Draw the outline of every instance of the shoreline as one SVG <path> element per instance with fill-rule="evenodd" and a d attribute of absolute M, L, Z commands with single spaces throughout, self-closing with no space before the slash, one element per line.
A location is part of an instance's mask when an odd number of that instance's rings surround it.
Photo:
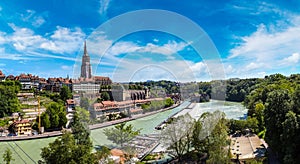
<path fill-rule="evenodd" d="M 144 114 L 139 114 L 131 116 L 133 117 L 122 118 L 124 119 L 115 120 L 107 122 L 100 123 L 89 125 L 89 129 L 92 130 L 106 127 L 115 125 L 121 123 L 130 121 L 141 118 L 156 114 L 162 112 L 175 108 L 181 105 L 181 103 L 179 104 L 174 104 L 173 106 L 166 108 L 161 109 L 156 111 L 149 112 Z M 53 131 L 51 132 L 46 132 L 42 134 L 37 135 L 25 136 L 14 136 L 10 137 L 6 136 L 4 137 L 0 137 L 0 142 L 13 141 L 32 140 L 36 139 L 40 139 L 54 137 L 61 136 L 63 132 L 59 131 Z"/>

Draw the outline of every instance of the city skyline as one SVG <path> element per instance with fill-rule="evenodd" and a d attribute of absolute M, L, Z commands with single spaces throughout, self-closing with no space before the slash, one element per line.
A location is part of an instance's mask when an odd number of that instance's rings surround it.
<path fill-rule="evenodd" d="M 142 31 L 127 35 L 116 41 L 112 40 L 106 33 L 98 32 L 97 37 L 97 42 L 91 39 L 101 24 L 121 14 L 142 9 L 158 9 L 170 11 L 181 15 L 193 21 L 206 32 L 218 50 L 223 64 L 226 78 L 232 78 L 263 77 L 270 74 L 279 73 L 287 75 L 300 72 L 299 64 L 300 58 L 300 39 L 298 35 L 300 31 L 300 14 L 299 9 L 300 3 L 296 1 L 287 2 L 283 1 L 276 2 L 256 0 L 251 3 L 233 1 L 219 2 L 215 1 L 207 2 L 203 1 L 177 2 L 167 0 L 162 2 L 142 2 L 133 0 L 124 2 L 113 0 L 104 0 L 83 2 L 79 1 L 52 1 L 42 2 L 34 0 L 21 2 L 13 0 L 8 2 L 0 2 L 1 25 L 0 30 L 0 70 L 7 75 L 11 74 L 18 75 L 22 73 L 29 73 L 43 77 L 64 77 L 68 75 L 72 78 L 79 77 L 80 71 L 76 70 L 76 65 L 80 64 L 85 40 L 87 41 L 87 51 L 91 57 L 92 75 L 110 76 L 115 82 L 130 81 L 161 80 L 159 79 L 174 80 L 179 77 L 169 72 L 182 72 L 181 81 L 201 81 L 210 80 L 209 72 L 204 61 L 191 45 L 192 40 L 183 40 L 177 36 L 158 31 Z M 101 46 L 112 45 L 100 59 L 98 55 Z M 186 76 L 189 72 L 193 72 L 193 76 Z M 170 66 L 165 68 L 161 65 Z"/>

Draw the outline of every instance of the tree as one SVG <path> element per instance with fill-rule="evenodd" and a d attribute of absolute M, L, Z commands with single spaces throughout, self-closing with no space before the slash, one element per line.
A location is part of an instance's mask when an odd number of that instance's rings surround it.
<path fill-rule="evenodd" d="M 62 136 L 58 137 L 55 141 L 51 143 L 46 147 L 42 148 L 41 156 L 46 163 L 49 164 L 84 164 L 97 163 L 95 156 L 92 152 L 91 154 L 91 148 L 88 148 L 84 145 L 76 144 L 75 138 L 74 137 L 70 132 L 66 132 L 64 131 Z"/>
<path fill-rule="evenodd" d="M 76 107 L 75 109 L 77 114 L 78 113 L 79 120 L 82 122 L 86 122 L 87 124 L 90 120 L 90 115 L 89 111 L 85 109 L 80 107 Z"/>
<path fill-rule="evenodd" d="M 251 129 L 252 131 L 257 133 L 258 131 L 259 133 L 258 128 L 258 119 L 257 121 L 256 117 L 248 117 L 246 121 L 245 128 Z"/>
<path fill-rule="evenodd" d="M 41 118 L 41 126 L 42 126 L 46 129 L 50 128 L 51 126 L 51 124 L 49 119 L 49 115 L 45 113 L 42 113 Z"/>
<path fill-rule="evenodd" d="M 74 115 L 73 122 L 71 124 L 72 133 L 73 133 L 76 143 L 76 144 L 85 145 L 88 147 L 92 147 L 92 143 L 89 137 L 90 135 L 90 130 L 85 122 L 81 122 L 78 113 L 75 113 Z"/>
<path fill-rule="evenodd" d="M 9 148 L 7 148 L 4 153 L 2 157 L 3 157 L 3 161 L 7 163 L 5 164 L 10 164 L 10 162 L 14 160 L 12 156 L 12 153 Z"/>
<path fill-rule="evenodd" d="M 105 101 L 111 100 L 110 95 L 106 92 L 102 92 L 101 94 L 101 98 L 104 102 Z"/>
<path fill-rule="evenodd" d="M 57 128 L 59 125 L 59 118 L 58 114 L 55 113 L 54 115 L 53 113 L 50 121 L 51 123 L 51 127 L 53 128 Z"/>
<path fill-rule="evenodd" d="M 102 146 L 101 148 L 97 150 L 95 156 L 96 154 L 96 158 L 99 162 L 101 164 L 114 163 L 107 158 L 111 155 L 110 149 L 105 146 Z"/>
<path fill-rule="evenodd" d="M 284 149 L 284 154 L 285 152 L 283 159 L 284 163 L 290 164 L 294 164 L 299 163 L 299 156 L 298 159 L 298 163 L 296 159 L 299 154 L 297 154 L 298 147 L 300 144 L 300 143 L 296 141 L 299 141 L 299 122 L 297 121 L 297 117 L 295 113 L 293 111 L 289 111 L 286 115 L 285 118 L 286 118 L 284 122 L 282 124 L 283 128 L 283 132 L 281 136 L 281 139 L 283 144 L 282 149 Z"/>
<path fill-rule="evenodd" d="M 257 105 L 256 103 L 255 109 L 255 113 L 254 117 L 257 119 L 258 123 L 258 130 L 259 132 L 264 130 L 265 129 L 264 118 L 264 113 L 265 107 L 262 103 L 258 103 Z"/>
<path fill-rule="evenodd" d="M 214 128 L 212 132 L 208 138 L 208 155 L 209 159 L 207 161 L 208 164 L 213 163 L 211 164 L 218 163 L 230 163 L 230 159 L 228 155 L 228 150 L 225 148 L 229 145 L 229 141 L 227 139 L 228 136 L 226 124 L 225 114 L 218 111 L 217 111 L 212 114 L 217 115 L 221 115 L 221 117 Z"/>
<path fill-rule="evenodd" d="M 69 132 L 64 132 L 64 133 L 62 136 L 57 138 L 53 143 L 49 143 L 49 146 L 47 147 L 42 148 L 41 156 L 45 161 L 45 162 L 50 164 L 61 163 L 70 163 L 73 159 L 73 153 L 71 153 L 75 150 L 76 146 L 74 138 Z"/>
<path fill-rule="evenodd" d="M 19 112 L 20 110 L 20 104 L 17 97 L 17 94 L 20 88 L 20 84 L 14 81 L 6 81 L 4 82 L 0 82 L 0 118 L 2 118 L 6 116 L 8 116 L 15 112 Z"/>
<path fill-rule="evenodd" d="M 200 119 L 196 121 L 195 121 L 193 129 L 192 144 L 196 151 L 199 152 L 204 152 L 205 148 L 204 149 L 204 144 L 202 143 L 205 143 L 201 141 L 203 141 L 202 137 L 200 140 L 199 136 L 201 132 L 202 134 L 202 124 Z"/>
<path fill-rule="evenodd" d="M 107 137 L 109 141 L 110 140 L 114 143 L 121 146 L 122 147 L 124 143 L 128 142 L 136 136 L 140 134 L 140 130 L 142 129 L 136 130 L 135 131 L 133 125 L 129 124 L 130 125 L 126 126 L 126 122 L 125 122 L 114 126 L 114 128 L 106 129 L 105 128 L 104 133 Z"/>
<path fill-rule="evenodd" d="M 208 137 L 214 128 L 218 119 L 220 118 L 216 117 L 210 113 L 206 112 L 207 113 L 203 113 L 200 118 L 196 121 L 195 122 L 193 129 L 193 137 L 192 142 L 193 146 L 197 152 L 201 153 L 205 153 L 208 154 Z"/>
<path fill-rule="evenodd" d="M 184 154 L 190 151 L 192 138 L 193 131 L 194 121 L 189 114 L 184 114 L 186 115 L 180 116 L 173 121 L 164 128 L 161 133 L 161 138 L 163 145 L 167 147 L 170 150 L 172 155 L 177 158 L 181 161 Z"/>
<path fill-rule="evenodd" d="M 58 103 L 54 102 L 52 102 L 46 107 L 46 111 L 43 113 L 41 118 L 42 126 L 46 127 L 45 128 L 45 129 L 52 128 L 61 128 L 66 125 L 67 121 L 65 109 L 65 107 Z"/>
<path fill-rule="evenodd" d="M 80 101 L 80 107 L 81 107 L 87 110 L 89 109 L 89 102 L 88 98 L 84 97 L 81 96 Z"/>
<path fill-rule="evenodd" d="M 64 85 L 61 89 L 60 94 L 60 99 L 64 101 L 62 102 L 66 102 L 66 100 L 72 98 L 72 94 L 70 88 L 69 87 Z"/>
<path fill-rule="evenodd" d="M 68 120 L 67 119 L 65 111 L 60 111 L 58 114 L 59 122 L 58 127 L 64 127 L 67 123 Z"/>
<path fill-rule="evenodd" d="M 291 102 L 290 95 L 288 90 L 284 90 L 280 89 L 279 90 L 275 90 L 269 93 L 268 96 L 266 103 L 266 108 L 264 111 L 265 125 L 267 130 L 266 133 L 266 140 L 274 152 L 275 152 L 281 157 L 284 153 L 284 152 L 281 147 L 287 146 L 278 143 L 282 143 L 281 136 L 283 133 L 283 124 L 282 124 L 285 120 L 286 114 L 291 108 Z"/>
<path fill-rule="evenodd" d="M 300 98 L 299 100 L 300 94 L 300 85 L 297 85 L 294 92 L 292 97 L 293 101 L 293 109 L 294 113 L 300 114 Z"/>
<path fill-rule="evenodd" d="M 169 98 L 168 97 L 165 101 L 165 107 L 169 107 L 173 105 L 174 103 L 173 99 Z"/>

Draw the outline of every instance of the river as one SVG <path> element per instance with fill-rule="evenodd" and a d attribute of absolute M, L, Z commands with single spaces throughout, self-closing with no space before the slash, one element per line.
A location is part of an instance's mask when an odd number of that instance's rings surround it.
<path fill-rule="evenodd" d="M 47 138 L 33 140 L 29 140 L 10 142 L 0 142 L 0 153 L 1 157 L 6 148 L 10 148 L 13 154 L 13 158 L 16 159 L 11 163 L 34 163 L 40 159 L 41 148 L 46 147 L 49 143 L 54 141 L 58 137 L 53 137 Z M 198 117 L 204 112 L 211 112 L 217 110 L 225 112 L 227 118 L 239 119 L 243 117 L 247 113 L 247 109 L 239 103 L 218 101 L 217 100 L 213 100 L 207 103 L 197 103 L 193 109 L 190 109 L 189 113 L 194 116 Z M 188 102 L 184 102 L 179 106 L 171 110 L 166 111 L 149 116 L 127 122 L 131 124 L 137 129 L 141 129 L 142 134 L 156 133 L 157 132 L 154 128 L 161 122 L 170 116 L 179 111 L 183 109 L 190 104 Z M 107 126 L 106 128 L 96 129 L 91 131 L 91 138 L 94 145 L 101 145 L 112 146 L 112 143 L 106 139 L 105 135 L 103 134 L 103 130 L 107 128 L 112 128 Z M 1 158 L 0 163 L 4 163 L 3 162 Z"/>

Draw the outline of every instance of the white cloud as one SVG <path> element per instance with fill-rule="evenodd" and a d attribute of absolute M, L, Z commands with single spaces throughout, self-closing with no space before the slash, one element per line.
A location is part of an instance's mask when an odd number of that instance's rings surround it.
<path fill-rule="evenodd" d="M 297 51 L 299 51 L 300 38 L 297 36 L 300 32 L 300 26 L 293 26 L 286 29 L 287 30 L 271 33 L 268 32 L 265 25 L 260 25 L 256 32 L 255 32 L 249 36 L 243 37 L 241 38 L 243 42 L 241 45 L 236 47 L 230 51 L 230 58 L 239 57 L 255 58 L 260 61 L 267 61 L 276 57 L 280 56 Z"/>
<path fill-rule="evenodd" d="M 153 57 L 152 53 L 153 54 L 168 56 L 167 57 L 168 60 L 164 61 L 161 61 L 161 64 L 165 64 L 174 61 L 174 57 L 173 59 L 172 56 L 177 54 L 177 52 L 183 50 L 188 44 L 184 42 L 169 41 L 164 44 L 160 45 L 149 43 L 145 45 L 140 45 L 137 43 L 130 41 L 119 41 L 113 44 L 113 40 L 108 39 L 103 32 L 95 31 L 87 40 L 87 50 L 91 57 L 91 62 L 93 66 L 93 71 L 96 71 L 96 69 L 103 70 L 103 68 L 98 68 L 102 66 L 118 67 L 122 67 L 122 74 L 120 74 L 120 77 L 125 76 L 123 79 L 131 72 L 132 72 L 134 68 L 138 67 L 137 64 L 158 64 L 154 60 L 148 59 Z M 127 56 L 123 57 L 118 57 L 122 54 L 129 55 L 138 55 L 143 59 L 130 60 Z M 80 72 L 80 60 L 77 60 L 74 68 L 75 72 Z M 83 49 L 80 50 L 82 51 L 78 53 L 77 59 L 81 59 Z M 170 64 L 170 66 L 174 67 L 174 64 Z M 162 75 L 158 75 L 155 77 L 164 76 Z M 117 79 L 122 79 L 121 77 Z"/>
<path fill-rule="evenodd" d="M 159 40 L 155 38 L 155 39 L 152 40 L 157 43 L 159 42 Z"/>
<path fill-rule="evenodd" d="M 121 54 L 132 53 L 153 53 L 158 54 L 167 55 L 167 56 L 175 54 L 179 51 L 183 50 L 189 44 L 187 44 L 183 42 L 168 41 L 167 43 L 162 45 L 158 45 L 151 43 L 149 43 L 143 46 L 141 45 L 139 45 L 133 42 L 127 41 L 120 41 L 122 42 L 118 42 L 111 47 L 107 53 L 110 55 L 116 56 Z M 103 41 L 111 43 L 113 41 Z"/>
<path fill-rule="evenodd" d="M 47 39 L 47 41 L 43 42 L 40 46 L 40 48 L 51 51 L 55 53 L 63 54 L 66 53 L 73 53 L 78 50 L 78 46 L 79 48 L 82 44 L 85 37 L 85 33 L 79 28 L 72 28 L 74 29 L 57 26 L 57 30 L 49 37 L 52 39 Z"/>
<path fill-rule="evenodd" d="M 77 51 L 82 45 L 85 37 L 85 33 L 79 28 L 71 28 L 59 27 L 49 36 L 48 32 L 44 35 L 37 35 L 32 29 L 19 27 L 12 23 L 7 24 L 12 28 L 13 32 L 9 34 L 0 31 L 0 45 L 6 48 L 1 50 L 3 51 L 0 58 L 4 59 L 21 60 L 34 60 L 38 58 L 52 58 L 68 60 L 72 61 L 77 60 L 73 57 L 69 57 L 74 55 L 72 53 Z M 55 54 L 62 54 L 60 55 L 53 55 Z M 5 53 L 5 49 L 7 50 Z"/>
<path fill-rule="evenodd" d="M 287 57 L 283 59 L 281 64 L 284 65 L 293 65 L 298 63 L 300 59 L 300 54 L 298 53 L 293 53 L 292 55 Z"/>
<path fill-rule="evenodd" d="M 248 71 L 256 69 L 261 68 L 265 66 L 263 63 L 257 63 L 251 62 L 250 64 L 246 65 L 245 70 Z"/>
<path fill-rule="evenodd" d="M 118 42 L 111 47 L 108 53 L 111 55 L 116 56 L 120 54 L 124 54 L 129 53 L 137 52 L 143 47 L 138 46 L 138 45 L 132 42 L 126 42 L 122 41 L 124 42 Z"/>
<path fill-rule="evenodd" d="M 5 54 L 0 53 L 0 59 L 4 59 L 15 60 L 33 60 L 31 57 L 25 56 L 21 54 L 9 54 L 5 53 Z"/>
<path fill-rule="evenodd" d="M 45 23 L 46 22 L 44 18 L 41 16 L 36 16 L 35 18 L 34 16 L 34 22 L 33 20 L 32 24 L 34 27 L 39 27 Z"/>
<path fill-rule="evenodd" d="M 164 44 L 158 44 L 150 43 L 143 45 L 130 41 L 119 41 L 114 44 L 112 40 L 108 39 L 103 33 L 97 31 L 97 34 L 92 34 L 87 40 L 88 53 L 90 54 L 94 73 L 97 74 L 97 69 L 102 71 L 106 69 L 106 66 L 116 70 L 112 73 L 106 75 L 110 76 L 115 81 L 132 81 L 132 79 L 138 80 L 147 80 L 152 79 L 156 80 L 161 79 L 174 79 L 175 77 L 181 81 L 187 81 L 200 79 L 203 80 L 202 77 L 207 77 L 208 73 L 206 64 L 202 62 L 196 63 L 189 61 L 175 59 L 174 56 L 180 51 L 184 50 L 190 43 L 178 42 L 172 40 L 168 41 Z M 154 54 L 160 55 L 168 57 L 165 60 L 152 60 Z M 139 59 L 133 59 L 128 56 L 122 57 L 122 58 L 118 56 L 122 54 L 129 55 L 138 55 Z M 80 61 L 78 60 L 74 68 L 75 72 L 80 72 Z M 78 58 L 80 58 L 83 52 L 80 52 Z"/>
<path fill-rule="evenodd" d="M 125 58 L 114 64 L 114 71 L 108 76 L 112 77 L 113 81 L 121 82 L 128 81 L 135 81 L 158 80 L 170 80 L 183 82 L 198 81 L 208 81 L 212 79 L 224 79 L 225 77 L 224 71 L 222 65 L 218 64 L 214 61 L 203 62 L 197 62 L 195 63 L 191 61 L 183 60 L 175 60 L 177 59 L 162 61 L 156 61 L 146 58 L 142 58 L 138 60 Z M 100 65 L 98 70 L 103 70 Z"/>
<path fill-rule="evenodd" d="M 191 71 L 196 73 L 196 72 L 200 74 L 201 73 L 207 73 L 208 71 L 207 65 L 203 62 L 199 62 L 197 63 L 193 63 L 190 67 Z"/>
<path fill-rule="evenodd" d="M 26 10 L 26 13 L 24 13 L 20 14 L 20 17 L 23 22 L 31 23 L 32 25 L 32 26 L 36 27 L 40 27 L 42 25 L 46 22 L 44 18 L 45 14 L 37 14 L 36 11 L 32 10 Z"/>
<path fill-rule="evenodd" d="M 60 69 L 67 70 L 72 70 L 73 67 L 71 66 L 64 65 L 60 67 L 62 68 Z"/>
<path fill-rule="evenodd" d="M 266 72 L 262 71 L 264 72 L 259 72 L 256 74 L 260 77 L 264 77 L 266 74 Z"/>
<path fill-rule="evenodd" d="M 111 1 L 112 0 L 100 0 L 100 7 L 99 12 L 100 14 L 105 16 L 106 14 L 106 12 L 108 8 Z"/>
<path fill-rule="evenodd" d="M 105 51 L 105 56 L 109 56 L 114 59 L 119 60 L 119 58 L 114 58 L 117 56 L 121 54 L 140 53 L 145 53 L 156 54 L 165 55 L 169 58 L 167 59 L 174 59 L 174 55 L 185 48 L 188 44 L 182 42 L 168 41 L 168 43 L 162 45 L 158 45 L 150 43 L 149 43 L 145 45 L 139 45 L 133 42 L 127 41 L 120 41 L 122 42 L 118 42 L 111 47 L 106 53 Z M 112 41 L 105 41 L 103 42 L 107 44 L 112 43 Z"/>
<path fill-rule="evenodd" d="M 0 53 L 3 54 L 5 53 L 5 48 L 3 47 L 0 48 Z"/>
<path fill-rule="evenodd" d="M 119 62 L 115 67 L 115 71 L 111 75 L 114 81 L 124 82 L 125 81 L 134 81 L 157 80 L 162 80 L 160 79 L 179 81 L 196 81 L 199 76 L 200 78 L 203 74 L 199 72 L 194 72 L 193 69 L 202 68 L 202 64 L 196 64 L 189 61 L 179 60 L 170 60 L 162 62 L 158 61 L 154 61 L 146 58 L 143 58 L 138 60 L 130 59 L 124 59 Z"/>
<path fill-rule="evenodd" d="M 0 30 L 0 45 L 6 43 L 6 33 L 5 32 L 1 32 Z"/>
<path fill-rule="evenodd" d="M 231 74 L 235 72 L 236 71 L 233 67 L 232 65 L 229 65 L 225 67 L 225 73 L 227 74 Z"/>
<path fill-rule="evenodd" d="M 7 42 L 11 42 L 14 47 L 19 51 L 23 51 L 26 49 L 35 47 L 41 43 L 45 42 L 46 40 L 46 39 L 39 35 L 35 35 L 33 31 L 31 29 L 25 28 L 20 28 L 16 26 L 12 23 L 9 24 L 9 25 L 14 31 L 11 35 L 7 36 L 6 41 Z"/>
<path fill-rule="evenodd" d="M 32 60 L 33 57 L 33 59 L 36 58 L 36 59 L 41 58 L 47 58 L 60 59 L 72 61 L 76 61 L 76 58 L 72 57 L 56 55 L 49 54 L 48 52 L 40 52 L 32 51 L 28 51 L 28 53 L 26 54 L 29 58 L 30 56 Z"/>
<path fill-rule="evenodd" d="M 296 64 L 300 61 L 300 57 L 299 53 L 294 52 L 300 52 L 300 39 L 299 35 L 300 31 L 300 16 L 295 15 L 282 12 L 281 14 L 286 17 L 283 19 L 288 20 L 288 23 L 283 23 L 280 21 L 276 21 L 272 24 L 261 24 L 258 26 L 256 31 L 247 36 L 239 37 L 240 41 L 237 46 L 231 49 L 229 57 L 226 59 L 226 63 L 235 66 L 237 76 L 242 76 L 245 74 L 261 76 L 260 72 L 275 73 L 276 70 L 284 69 L 287 71 L 293 71 L 289 70 L 292 65 Z M 275 8 L 273 12 L 281 12 L 276 9 Z M 285 72 L 288 74 L 290 72 Z"/>
<path fill-rule="evenodd" d="M 140 49 L 139 48 L 139 52 L 143 52 L 154 53 L 166 55 L 172 55 L 182 50 L 189 45 L 183 42 L 168 41 L 168 43 L 161 45 L 157 45 L 150 43 L 149 43 L 145 46 Z"/>
<path fill-rule="evenodd" d="M 112 64 L 121 60 L 118 56 L 118 55 L 123 54 L 129 54 L 133 53 L 137 54 L 144 53 L 155 54 L 166 55 L 169 59 L 173 59 L 172 55 L 176 54 L 179 51 L 183 50 L 188 44 L 184 42 L 182 42 L 168 41 L 167 43 L 160 45 L 149 43 L 145 45 L 140 45 L 134 42 L 130 41 L 119 41 L 114 44 L 113 45 L 113 40 L 108 39 L 102 32 L 98 32 L 93 34 L 89 37 L 87 41 L 87 45 L 88 53 L 91 54 L 91 60 L 99 61 L 99 57 L 107 59 L 109 59 Z M 78 54 L 81 55 L 83 54 Z"/>
<path fill-rule="evenodd" d="M 276 15 L 283 16 L 287 13 L 285 11 L 281 10 L 274 4 L 261 1 L 252 1 L 252 3 L 248 3 L 247 1 L 233 1 L 229 3 L 227 3 L 226 9 L 230 11 L 228 12 L 237 12 L 240 14 L 252 15 L 271 14 Z"/>

